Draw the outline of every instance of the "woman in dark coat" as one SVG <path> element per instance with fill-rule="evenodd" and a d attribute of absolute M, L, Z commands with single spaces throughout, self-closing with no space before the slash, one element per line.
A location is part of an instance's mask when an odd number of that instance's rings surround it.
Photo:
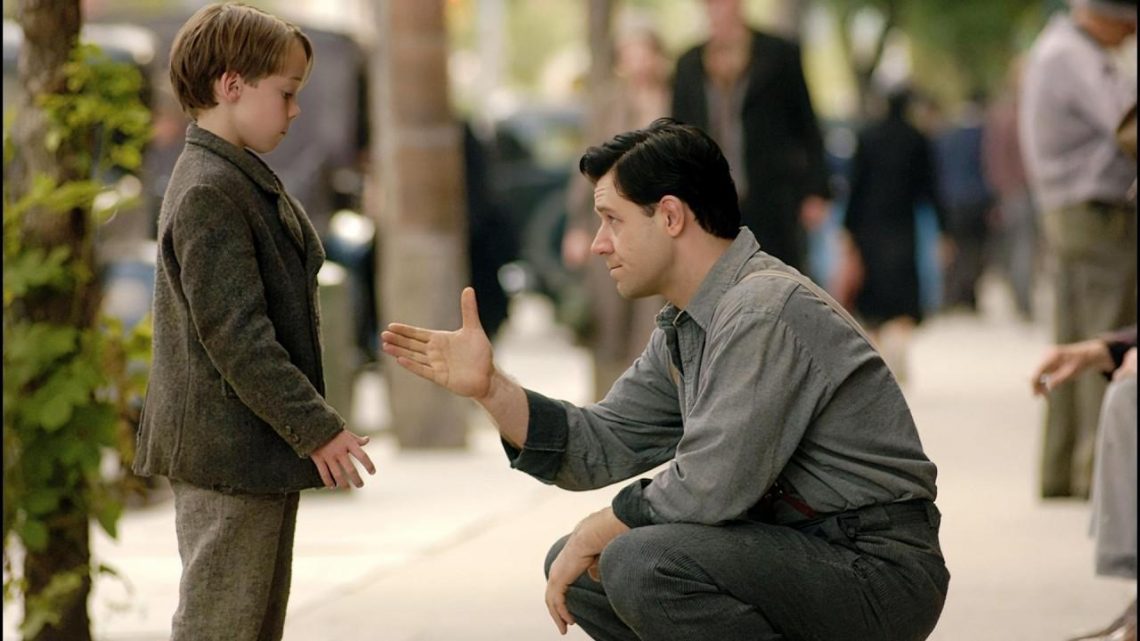
<path fill-rule="evenodd" d="M 885 119 L 870 126 L 861 133 L 852 168 L 850 196 L 844 224 L 862 266 L 863 283 L 854 300 L 855 311 L 875 338 L 884 357 L 900 381 L 906 378 L 905 350 L 910 330 L 922 320 L 916 252 L 915 209 L 924 202 L 931 204 L 935 210 L 940 231 L 945 229 L 944 216 L 937 196 L 931 146 L 925 136 L 905 119 L 910 95 L 903 90 L 888 98 L 888 113 Z"/>

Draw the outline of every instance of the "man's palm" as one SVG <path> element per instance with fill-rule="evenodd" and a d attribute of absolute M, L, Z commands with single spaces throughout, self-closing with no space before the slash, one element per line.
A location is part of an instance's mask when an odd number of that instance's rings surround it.
<path fill-rule="evenodd" d="M 382 335 L 384 352 L 396 357 L 398 363 L 410 371 L 459 395 L 475 398 L 488 394 L 493 368 L 491 344 L 479 321 L 474 291 L 468 286 L 461 294 L 462 327 L 454 331 L 431 330 L 392 322 Z"/>

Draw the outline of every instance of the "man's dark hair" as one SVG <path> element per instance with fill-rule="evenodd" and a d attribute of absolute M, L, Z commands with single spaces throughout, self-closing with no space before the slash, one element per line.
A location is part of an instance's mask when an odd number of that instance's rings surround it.
<path fill-rule="evenodd" d="M 612 169 L 614 176 L 614 185 L 620 195 L 645 209 L 647 214 L 652 215 L 654 207 L 664 196 L 671 195 L 685 202 L 692 210 L 700 227 L 719 238 L 735 238 L 739 230 L 741 218 L 737 194 L 726 159 L 713 139 L 698 128 L 667 118 L 660 118 L 646 128 L 619 134 L 604 144 L 588 148 L 579 163 L 579 171 L 595 183 Z"/>

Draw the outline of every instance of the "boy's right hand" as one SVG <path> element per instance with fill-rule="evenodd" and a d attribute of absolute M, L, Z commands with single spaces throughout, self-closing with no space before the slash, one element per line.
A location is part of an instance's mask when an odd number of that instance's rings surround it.
<path fill-rule="evenodd" d="M 363 487 L 363 482 L 351 459 L 355 457 L 364 467 L 370 475 L 375 473 L 375 468 L 369 456 L 363 451 L 362 446 L 369 442 L 369 437 L 362 437 L 343 429 L 339 434 L 311 453 L 310 457 L 316 466 L 324 485 L 329 488 L 347 488 L 349 483 L 358 488 Z"/>
<path fill-rule="evenodd" d="M 491 344 L 479 321 L 474 290 L 469 286 L 461 292 L 462 327 L 455 331 L 430 330 L 391 322 L 386 331 L 382 332 L 383 351 L 393 357 L 406 369 L 459 395 L 476 399 L 486 397 L 490 391 L 494 369 Z"/>

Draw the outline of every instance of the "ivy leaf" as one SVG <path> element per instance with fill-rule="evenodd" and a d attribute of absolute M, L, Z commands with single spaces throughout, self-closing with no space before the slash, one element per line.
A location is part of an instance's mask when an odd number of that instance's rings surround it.
<path fill-rule="evenodd" d="M 95 515 L 98 522 L 107 534 L 113 538 L 117 538 L 117 523 L 123 511 L 123 506 L 120 502 L 108 499 L 100 502 L 95 511 Z"/>
<path fill-rule="evenodd" d="M 37 516 L 42 516 L 50 513 L 56 509 L 60 503 L 61 495 L 58 491 L 42 487 L 31 490 L 24 499 L 24 507 L 30 515 Z"/>
<path fill-rule="evenodd" d="M 48 528 L 42 521 L 31 518 L 27 518 L 18 529 L 20 537 L 26 548 L 31 551 L 43 551 L 46 547 L 48 540 Z"/>
<path fill-rule="evenodd" d="M 41 377 L 62 358 L 76 350 L 79 333 L 75 327 L 58 326 L 45 323 L 16 324 L 8 328 L 10 332 L 5 341 L 4 356 L 5 390 L 10 386 L 22 396 L 25 386 L 33 380 Z"/>
<path fill-rule="evenodd" d="M 69 440 L 59 446 L 56 452 L 60 463 L 67 466 L 72 466 L 80 460 L 84 450 L 91 446 L 89 444 L 76 440 Z"/>
<path fill-rule="evenodd" d="M 34 391 L 24 407 L 26 418 L 50 432 L 56 431 L 68 423 L 72 416 L 74 408 L 89 401 L 92 389 L 88 382 L 74 375 L 74 368 L 65 368 L 55 372 L 43 386 Z"/>
<path fill-rule="evenodd" d="M 26 617 L 19 627 L 24 639 L 35 638 L 44 625 L 55 625 L 59 623 L 63 608 L 81 586 L 84 577 L 87 573 L 86 569 L 56 573 L 40 593 L 33 597 L 29 596 L 25 607 Z"/>

